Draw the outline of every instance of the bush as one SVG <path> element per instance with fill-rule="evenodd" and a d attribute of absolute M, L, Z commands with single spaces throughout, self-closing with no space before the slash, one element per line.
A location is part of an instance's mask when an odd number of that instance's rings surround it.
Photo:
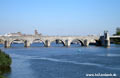
<path fill-rule="evenodd" d="M 0 78 L 6 78 L 4 77 L 0 75 Z"/>
<path fill-rule="evenodd" d="M 0 67 L 6 66 L 10 66 L 12 62 L 10 57 L 7 53 L 6 55 L 4 51 L 3 53 L 0 49 Z"/>
<path fill-rule="evenodd" d="M 120 35 L 120 32 L 117 32 L 116 35 Z"/>
<path fill-rule="evenodd" d="M 5 73 L 7 73 L 11 71 L 10 66 L 12 62 L 12 61 L 9 55 L 4 52 L 0 50 L 0 78 L 4 78 L 2 75 Z"/>

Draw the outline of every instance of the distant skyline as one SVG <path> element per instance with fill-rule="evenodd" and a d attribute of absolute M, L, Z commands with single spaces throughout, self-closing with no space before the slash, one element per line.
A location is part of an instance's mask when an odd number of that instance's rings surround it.
<path fill-rule="evenodd" d="M 12 33 L 16 32 L 20 32 L 28 34 L 34 34 L 34 30 L 37 29 L 39 33 L 41 33 L 44 35 L 93 35 L 91 34 L 96 35 L 103 34 L 104 30 L 108 30 L 111 35 L 115 33 L 117 27 L 120 27 L 120 0 L 0 0 L 0 34 L 3 34 L 11 32 Z"/>

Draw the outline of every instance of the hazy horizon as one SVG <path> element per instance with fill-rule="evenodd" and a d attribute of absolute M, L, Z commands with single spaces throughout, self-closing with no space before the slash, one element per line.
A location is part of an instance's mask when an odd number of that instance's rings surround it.
<path fill-rule="evenodd" d="M 41 33 L 44 35 L 93 35 L 91 34 L 96 35 L 103 34 L 104 30 L 108 30 L 111 35 L 115 33 L 117 27 L 120 27 L 120 0 L 0 0 L 0 34 L 19 32 L 25 33 L 28 34 L 34 34 L 34 30 L 37 29 L 39 33 Z"/>

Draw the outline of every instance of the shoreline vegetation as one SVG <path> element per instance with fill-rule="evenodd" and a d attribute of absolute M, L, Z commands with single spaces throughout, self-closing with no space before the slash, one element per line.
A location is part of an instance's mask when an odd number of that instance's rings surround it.
<path fill-rule="evenodd" d="M 117 36 L 120 36 L 120 27 L 117 27 L 116 30 L 116 34 L 113 35 Z M 120 39 L 115 39 L 114 42 L 116 44 L 120 44 Z"/>
<path fill-rule="evenodd" d="M 5 78 L 4 75 L 5 74 L 9 73 L 11 71 L 11 67 L 10 66 L 12 62 L 12 60 L 10 56 L 1 50 L 0 51 L 0 78 Z"/>

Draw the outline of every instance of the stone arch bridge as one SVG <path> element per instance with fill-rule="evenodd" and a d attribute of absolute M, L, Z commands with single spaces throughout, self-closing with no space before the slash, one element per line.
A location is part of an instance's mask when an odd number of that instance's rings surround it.
<path fill-rule="evenodd" d="M 84 46 L 88 46 L 90 42 L 91 43 L 96 43 L 96 40 L 99 40 L 100 37 L 96 36 L 43 36 L 31 35 L 28 35 L 24 36 L 8 36 L 10 37 L 6 36 L 2 36 L 1 35 L 0 40 L 2 40 L 5 47 L 8 48 L 11 46 L 12 42 L 18 40 L 23 42 L 25 47 L 30 47 L 30 46 L 34 41 L 35 40 L 39 40 L 43 42 L 45 47 L 49 47 L 51 43 L 52 42 L 58 40 L 62 41 L 63 44 L 65 44 L 63 45 L 68 47 L 72 44 L 70 43 L 74 41 L 75 40 L 79 40 L 77 41 L 82 42 L 80 43 Z"/>

